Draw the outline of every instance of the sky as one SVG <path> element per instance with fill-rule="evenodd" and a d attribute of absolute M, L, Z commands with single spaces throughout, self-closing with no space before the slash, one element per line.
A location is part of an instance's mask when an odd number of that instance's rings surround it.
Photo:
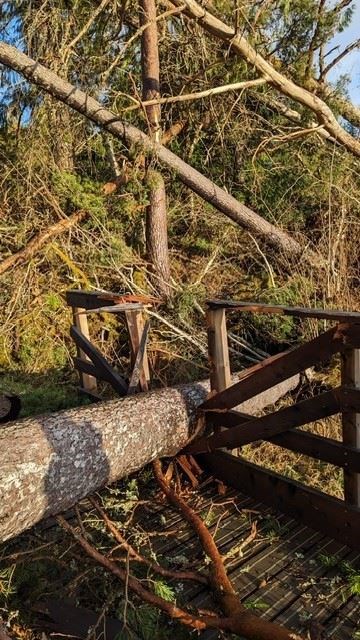
<path fill-rule="evenodd" d="M 355 103 L 360 105 L 360 48 L 352 52 L 341 61 L 328 75 L 328 79 L 332 82 L 336 81 L 341 74 L 348 74 L 351 78 L 351 83 L 349 86 L 349 92 L 351 100 Z M 355 4 L 356 8 L 351 25 L 345 31 L 338 35 L 333 39 L 332 46 L 339 46 L 340 48 L 332 54 L 335 56 L 356 39 L 360 38 L 360 0 L 356 0 Z M 330 61 L 333 56 L 329 56 Z"/>

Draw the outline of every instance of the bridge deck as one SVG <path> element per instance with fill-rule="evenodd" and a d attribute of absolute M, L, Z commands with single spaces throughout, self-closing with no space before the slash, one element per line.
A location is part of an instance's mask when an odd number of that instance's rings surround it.
<path fill-rule="evenodd" d="M 350 594 L 351 572 L 360 566 L 360 546 L 358 552 L 280 513 L 276 513 L 262 504 L 236 491 L 228 490 L 225 495 L 218 495 L 217 484 L 204 482 L 201 490 L 194 499 L 197 510 L 207 521 L 223 556 L 228 554 L 227 567 L 243 602 L 260 615 L 288 626 L 306 635 L 312 627 L 313 638 L 330 638 L 334 640 L 353 640 L 360 631 L 360 596 Z M 166 508 L 163 512 L 166 520 L 166 528 L 178 527 L 176 538 L 168 538 L 155 548 L 159 560 L 185 556 L 191 564 L 196 564 L 202 558 L 202 551 L 193 533 L 181 519 Z M 190 603 L 199 608 L 212 608 L 214 604 L 207 590 L 201 586 L 186 583 L 178 597 L 178 602 Z M 225 637 L 212 631 L 199 635 L 204 640 L 212 640 Z"/>

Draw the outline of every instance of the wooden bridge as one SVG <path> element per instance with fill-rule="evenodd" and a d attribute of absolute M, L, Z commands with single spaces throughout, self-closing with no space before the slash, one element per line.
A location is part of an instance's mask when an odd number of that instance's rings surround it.
<path fill-rule="evenodd" d="M 302 631 L 306 628 L 315 640 L 326 638 L 350 640 L 360 637 L 360 597 L 347 589 L 338 587 L 340 565 L 351 567 L 350 571 L 356 572 L 360 556 L 360 313 L 329 311 L 209 299 L 207 305 L 207 322 L 211 388 L 213 393 L 198 411 L 205 417 L 208 429 L 205 435 L 188 446 L 185 453 L 198 456 L 199 463 L 207 472 L 231 488 L 227 498 L 232 505 L 224 515 L 220 501 L 206 481 L 200 496 L 200 508 L 204 509 L 211 504 L 216 514 L 216 541 L 224 556 L 235 547 L 241 551 L 232 559 L 230 576 L 238 587 L 241 599 L 264 608 L 263 616 Z M 231 384 L 226 314 L 245 312 L 275 314 L 324 320 L 334 325 L 313 339 L 292 349 L 268 358 L 244 371 L 236 384 Z M 344 500 L 338 499 L 246 461 L 238 452 L 243 445 L 263 440 L 284 448 L 342 468 L 344 480 Z M 235 409 L 238 405 L 294 375 L 328 360 L 337 353 L 341 358 L 341 383 L 338 387 L 259 417 L 244 414 Z M 342 441 L 323 437 L 301 429 L 302 426 L 335 414 L 342 415 Z M 176 542 L 166 546 L 167 554 L 194 554 L 194 539 L 186 529 L 180 531 Z M 188 588 L 187 597 L 197 606 L 206 607 L 208 597 L 203 588 Z M 277 523 L 276 536 L 269 536 L 260 527 L 270 519 Z M 141 352 L 138 360 L 144 362 L 144 343 L 141 333 L 142 323 L 137 335 L 137 345 Z M 81 365 L 81 371 L 96 374 L 94 366 Z M 258 535 L 252 537 L 254 519 L 259 525 Z M 214 632 L 206 632 L 202 637 L 211 639 L 217 637 Z M 74 333 L 79 349 L 85 346 Z M 133 356 L 137 361 L 135 348 Z"/>

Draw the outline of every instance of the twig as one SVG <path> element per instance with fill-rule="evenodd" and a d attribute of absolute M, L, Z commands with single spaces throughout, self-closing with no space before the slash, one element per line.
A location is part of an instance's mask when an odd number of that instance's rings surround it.
<path fill-rule="evenodd" d="M 241 557 L 245 548 L 255 540 L 257 535 L 257 521 L 254 521 L 252 524 L 250 533 L 242 542 L 231 549 L 223 558 L 224 562 L 225 561 L 235 556 Z"/>
<path fill-rule="evenodd" d="M 80 31 L 67 46 L 63 54 L 63 60 L 68 55 L 72 52 L 71 51 L 82 37 L 85 35 L 100 14 L 106 7 L 109 4 L 110 0 L 103 0 L 100 4 L 91 15 L 88 20 Z"/>
<path fill-rule="evenodd" d="M 139 580 L 130 575 L 126 576 L 126 571 L 102 554 L 96 549 L 71 525 L 61 516 L 57 516 L 56 518 L 59 525 L 72 536 L 89 556 L 108 571 L 114 575 L 124 583 L 127 581 L 128 587 L 143 601 L 165 612 L 172 618 L 183 624 L 199 631 L 207 628 L 231 630 L 231 620 L 226 618 L 212 617 L 197 617 L 156 595 L 144 587 Z M 10 640 L 8 637 L 3 640 Z"/>
<path fill-rule="evenodd" d="M 178 335 L 192 344 L 199 350 L 200 350 L 203 355 L 207 356 L 207 350 L 205 346 L 201 343 L 197 341 L 188 334 L 183 331 L 171 323 L 166 319 L 157 313 L 151 310 L 148 310 L 148 315 L 154 317 L 174 331 Z"/>
<path fill-rule="evenodd" d="M 125 549 L 129 558 L 138 562 L 146 565 L 155 572 L 165 577 L 181 580 L 193 580 L 204 584 L 208 583 L 207 577 L 194 572 L 182 571 L 175 571 L 169 570 L 141 555 L 128 543 L 114 523 L 110 519 L 104 510 L 97 501 L 92 496 L 89 500 L 103 520 L 108 530 L 121 547 Z"/>

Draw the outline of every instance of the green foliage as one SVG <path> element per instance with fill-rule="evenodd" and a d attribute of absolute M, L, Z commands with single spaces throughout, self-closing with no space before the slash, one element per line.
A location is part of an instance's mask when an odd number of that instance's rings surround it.
<path fill-rule="evenodd" d="M 269 604 L 263 601 L 259 598 L 255 598 L 253 599 L 249 599 L 244 602 L 244 605 L 246 609 L 248 609 L 258 611 L 266 611 L 270 606 Z"/>
<path fill-rule="evenodd" d="M 169 602 L 175 602 L 176 598 L 174 590 L 166 583 L 160 580 L 155 580 L 154 583 L 154 591 L 156 595 L 160 597 Z"/>
<path fill-rule="evenodd" d="M 55 172 L 53 176 L 53 186 L 56 193 L 65 206 L 68 201 L 75 210 L 84 210 L 95 216 L 104 216 L 106 212 L 104 203 L 104 199 L 101 193 L 101 185 L 86 177 L 82 178 L 73 174 L 65 172 Z"/>
<path fill-rule="evenodd" d="M 127 611 L 127 625 L 124 625 L 123 631 L 117 636 L 117 640 L 131 640 L 134 636 L 131 629 L 135 631 L 137 637 L 143 640 L 154 640 L 154 638 L 161 640 L 167 640 L 169 631 L 159 611 L 156 609 L 147 605 L 141 605 L 134 608 L 130 607 Z M 124 603 L 118 607 L 117 614 L 118 619 L 123 619 Z"/>

